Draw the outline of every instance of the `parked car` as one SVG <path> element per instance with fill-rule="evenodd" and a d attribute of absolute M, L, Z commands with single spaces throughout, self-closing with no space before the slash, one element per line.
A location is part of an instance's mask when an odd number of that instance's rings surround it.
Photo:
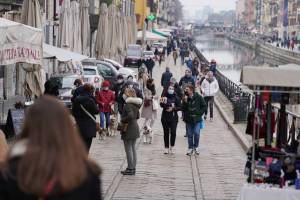
<path fill-rule="evenodd" d="M 59 75 L 54 75 L 50 77 L 50 81 L 52 81 L 59 86 L 59 95 L 58 97 L 61 102 L 65 104 L 66 107 L 71 108 L 72 106 L 71 100 L 72 96 L 72 92 L 74 88 L 75 90 L 74 82 L 76 79 L 80 79 L 84 78 L 80 75 L 74 74 L 65 75 L 67 74 L 57 74 Z"/>
<path fill-rule="evenodd" d="M 154 59 L 155 57 L 154 52 L 152 51 L 145 51 L 144 50 L 143 55 L 144 60 L 146 58 L 150 58 Z"/>
<path fill-rule="evenodd" d="M 109 63 L 113 65 L 119 72 L 119 73 L 123 75 L 124 78 L 128 78 L 128 76 L 132 76 L 134 81 L 138 80 L 137 79 L 137 73 L 133 70 L 126 67 L 125 67 L 119 63 L 113 60 L 109 59 L 104 59 L 104 61 Z"/>
<path fill-rule="evenodd" d="M 103 77 L 104 80 L 108 80 L 110 82 L 110 86 L 112 89 L 115 84 L 115 81 L 118 75 L 120 74 L 115 67 L 111 64 L 107 62 L 99 60 L 93 59 L 86 59 L 82 61 L 82 64 L 84 68 L 87 67 L 97 67 L 98 73 L 99 75 Z"/>
<path fill-rule="evenodd" d="M 124 61 L 124 66 L 133 66 L 140 67 L 142 63 L 142 50 L 141 45 L 133 44 L 129 44 L 127 50 L 126 55 Z"/>
<path fill-rule="evenodd" d="M 97 67 L 95 66 L 83 66 L 83 79 L 85 83 L 89 83 L 93 85 L 94 87 L 98 89 L 102 87 L 101 86 L 104 80 L 103 79 L 103 78 L 99 72 Z"/>

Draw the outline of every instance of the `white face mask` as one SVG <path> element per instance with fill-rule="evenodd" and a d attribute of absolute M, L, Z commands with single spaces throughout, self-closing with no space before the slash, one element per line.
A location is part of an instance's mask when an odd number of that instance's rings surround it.
<path fill-rule="evenodd" d="M 107 87 L 103 87 L 103 90 L 107 90 L 106 91 L 110 89 Z"/>
<path fill-rule="evenodd" d="M 168 94 L 173 95 L 174 94 L 174 90 L 172 89 L 168 89 Z"/>
<path fill-rule="evenodd" d="M 125 95 L 124 93 L 122 96 L 125 101 L 126 101 L 127 97 L 126 93 Z"/>

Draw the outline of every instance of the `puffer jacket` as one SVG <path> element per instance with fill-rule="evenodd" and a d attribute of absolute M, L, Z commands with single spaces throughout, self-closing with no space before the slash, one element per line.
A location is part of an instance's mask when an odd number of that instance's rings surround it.
<path fill-rule="evenodd" d="M 96 100 L 99 107 L 100 112 L 111 112 L 111 105 L 113 105 L 115 101 L 115 97 L 114 93 L 110 90 L 106 91 L 105 90 L 101 90 L 98 94 Z"/>
<path fill-rule="evenodd" d="M 219 88 L 218 82 L 214 77 L 212 81 L 211 81 L 206 78 L 207 79 L 204 79 L 201 85 L 201 90 L 204 96 L 206 97 L 211 96 L 216 96 L 214 95 L 218 92 Z"/>
<path fill-rule="evenodd" d="M 195 92 L 192 98 L 188 98 L 187 102 L 183 101 L 182 106 L 182 110 L 184 113 L 184 121 L 187 123 L 197 123 L 202 121 L 203 120 L 202 117 L 204 113 L 206 110 L 206 104 L 203 98 L 200 94 L 196 93 Z"/>

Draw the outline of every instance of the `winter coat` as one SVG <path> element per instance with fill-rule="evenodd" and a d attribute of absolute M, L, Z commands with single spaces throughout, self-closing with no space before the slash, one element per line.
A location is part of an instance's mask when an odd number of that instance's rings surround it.
<path fill-rule="evenodd" d="M 167 97 L 167 101 L 165 102 L 161 102 L 160 105 L 163 109 L 162 115 L 161 117 L 161 121 L 163 122 L 167 122 L 174 121 L 178 122 L 178 115 L 177 113 L 180 109 L 181 111 L 181 102 L 177 94 L 169 95 L 171 94 L 165 94 L 165 95 L 161 97 Z M 167 109 L 174 106 L 173 110 L 172 112 L 168 112 Z"/>
<path fill-rule="evenodd" d="M 114 104 L 115 100 L 115 97 L 114 93 L 110 90 L 106 91 L 105 90 L 101 90 L 98 94 L 96 100 L 99 107 L 100 112 L 109 112 L 110 114 L 111 110 L 111 106 Z"/>
<path fill-rule="evenodd" d="M 80 94 L 74 101 L 74 103 L 72 109 L 73 114 L 80 131 L 82 138 L 87 139 L 88 139 L 92 138 L 96 136 L 96 125 L 95 121 L 90 118 L 83 110 L 81 107 L 81 105 L 93 116 L 100 113 L 96 103 L 95 99 L 91 96 L 87 94 Z M 93 118 L 96 119 L 96 117 Z"/>
<path fill-rule="evenodd" d="M 153 69 L 155 65 L 155 63 L 151 58 L 146 60 L 145 59 L 144 64 L 145 64 L 148 71 L 148 72 L 153 70 Z"/>
<path fill-rule="evenodd" d="M 156 119 L 157 117 L 157 110 L 154 111 L 153 108 L 153 100 L 157 101 L 157 96 L 153 95 L 152 94 L 151 90 L 150 90 L 146 87 L 145 86 L 144 93 L 144 102 L 141 113 L 141 117 L 147 119 Z"/>
<path fill-rule="evenodd" d="M 5 177 L 0 172 L 0 199 L 7 200 L 37 200 L 39 197 L 36 195 L 28 194 L 22 191 L 18 185 L 17 178 L 17 170 L 20 160 L 26 149 L 26 145 L 20 141 L 14 145 L 9 158 L 8 165 L 11 176 Z M 76 188 L 70 191 L 59 196 L 51 196 L 51 192 L 48 199 L 65 200 L 80 200 L 84 199 L 95 200 L 102 200 L 101 193 L 101 182 L 98 175 L 94 174 L 91 170 L 88 170 L 88 178 Z"/>
<path fill-rule="evenodd" d="M 206 78 L 207 79 L 204 79 L 201 85 L 201 89 L 202 93 L 205 97 L 210 96 L 216 96 L 214 95 L 218 92 L 219 88 L 218 82 L 214 77 L 212 81 L 211 81 Z"/>
<path fill-rule="evenodd" d="M 202 117 L 204 113 L 206 110 L 206 104 L 203 98 L 200 94 L 196 93 L 195 92 L 192 98 L 188 98 L 187 102 L 183 101 L 182 106 L 182 111 L 184 111 L 184 121 L 187 123 L 197 123 L 202 121 L 203 120 Z"/>
<path fill-rule="evenodd" d="M 74 90 L 73 95 L 71 99 L 71 102 L 74 103 L 74 101 L 76 98 L 78 96 L 83 93 L 84 93 L 84 89 L 83 86 L 80 86 L 78 87 Z"/>
<path fill-rule="evenodd" d="M 179 86 L 183 88 L 186 88 L 184 87 L 188 84 L 193 84 L 191 85 L 195 86 L 195 82 L 193 78 L 191 77 L 183 76 L 185 77 L 182 77 L 179 83 Z"/>
<path fill-rule="evenodd" d="M 173 59 L 177 59 L 178 57 L 178 52 L 177 51 L 173 51 Z"/>
<path fill-rule="evenodd" d="M 163 73 L 161 79 L 161 86 L 165 87 L 169 84 L 171 77 L 172 79 L 173 74 L 171 72 L 167 71 Z"/>
<path fill-rule="evenodd" d="M 182 99 L 183 96 L 183 92 L 181 88 L 178 83 L 175 83 L 174 87 L 175 91 L 176 94 L 179 99 Z M 161 97 L 162 97 L 166 95 L 167 95 L 168 89 L 170 85 L 170 82 L 166 87 L 165 86 L 161 95 Z"/>
<path fill-rule="evenodd" d="M 126 131 L 121 133 L 121 136 L 122 140 L 134 140 L 140 137 L 139 128 L 137 121 L 139 118 L 139 110 L 142 103 L 142 99 L 137 97 L 129 97 L 126 99 L 126 103 L 124 107 L 123 112 L 121 116 L 121 121 L 122 123 L 126 123 L 128 124 L 127 129 Z"/>

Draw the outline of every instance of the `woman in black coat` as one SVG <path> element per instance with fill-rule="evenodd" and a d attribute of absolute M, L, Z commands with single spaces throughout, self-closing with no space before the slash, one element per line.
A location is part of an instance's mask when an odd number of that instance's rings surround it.
<path fill-rule="evenodd" d="M 80 95 L 75 98 L 74 103 L 72 107 L 72 111 L 76 122 L 78 126 L 81 136 L 85 143 L 88 150 L 90 149 L 92 141 L 93 138 L 96 137 L 96 121 L 95 123 L 96 118 L 95 115 L 99 114 L 99 110 L 95 99 L 93 95 L 93 88 L 90 84 L 86 84 L 82 87 L 84 88 L 83 93 L 80 94 Z M 87 111 L 90 115 L 89 115 L 85 112 Z"/>
<path fill-rule="evenodd" d="M 174 153 L 174 149 L 176 137 L 176 133 L 178 121 L 178 116 L 177 112 L 181 109 L 181 104 L 180 100 L 175 92 L 175 88 L 173 86 L 169 86 L 166 92 L 162 95 L 160 103 L 160 105 L 163 109 L 161 120 L 164 131 L 164 138 L 165 150 L 164 154 Z M 170 139 L 169 135 L 171 134 L 171 147 L 170 144 Z"/>

